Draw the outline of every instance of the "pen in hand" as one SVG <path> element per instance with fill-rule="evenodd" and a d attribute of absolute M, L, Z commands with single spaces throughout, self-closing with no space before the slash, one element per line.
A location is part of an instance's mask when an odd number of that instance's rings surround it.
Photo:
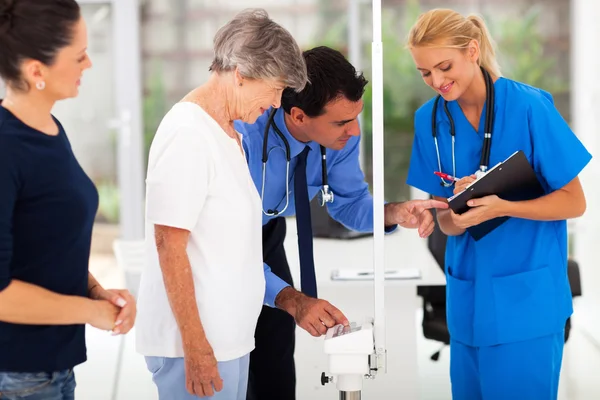
<path fill-rule="evenodd" d="M 456 182 L 459 181 L 459 178 L 440 172 L 436 171 L 434 171 L 434 174 L 442 178 L 442 179 L 449 180 Z"/>
<path fill-rule="evenodd" d="M 467 176 L 463 178 L 458 180 L 456 183 L 453 191 L 455 195 L 467 189 L 473 182 L 477 180 L 476 176 L 474 175 L 470 175 L 472 176 Z"/>

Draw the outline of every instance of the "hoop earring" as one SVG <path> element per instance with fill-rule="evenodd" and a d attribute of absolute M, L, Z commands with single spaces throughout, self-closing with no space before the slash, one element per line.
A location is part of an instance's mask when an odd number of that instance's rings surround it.
<path fill-rule="evenodd" d="M 44 90 L 46 86 L 45 81 L 38 81 L 35 86 L 36 86 L 37 89 L 41 91 L 42 90 Z"/>

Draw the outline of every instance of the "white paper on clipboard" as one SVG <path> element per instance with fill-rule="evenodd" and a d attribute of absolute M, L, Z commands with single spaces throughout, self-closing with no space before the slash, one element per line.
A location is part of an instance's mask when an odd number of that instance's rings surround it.
<path fill-rule="evenodd" d="M 331 280 L 336 281 L 373 281 L 373 271 L 367 269 L 363 270 L 351 269 L 341 269 L 339 270 L 333 270 L 331 274 Z M 385 271 L 385 280 L 414 280 L 421 279 L 421 270 L 417 268 L 400 268 L 402 269 L 388 270 Z"/>

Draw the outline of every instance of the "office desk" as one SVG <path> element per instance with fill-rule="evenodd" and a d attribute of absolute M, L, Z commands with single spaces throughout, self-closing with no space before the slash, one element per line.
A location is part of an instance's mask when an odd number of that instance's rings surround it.
<path fill-rule="evenodd" d="M 422 333 L 417 331 L 415 322 L 416 310 L 420 307 L 415 288 L 420 285 L 445 285 L 445 277 L 428 250 L 426 240 L 419 238 L 416 230 L 399 230 L 385 238 L 385 269 L 411 268 L 418 267 L 421 271 L 421 279 L 398 281 L 386 281 L 385 307 L 386 311 L 386 345 L 388 353 L 387 362 L 388 369 L 386 375 L 379 375 L 372 381 L 365 380 L 362 395 L 365 400 L 373 399 L 382 400 L 390 399 L 417 400 L 419 391 L 418 382 L 417 337 Z M 351 321 L 360 321 L 374 316 L 373 281 L 331 281 L 331 271 L 338 269 L 371 269 L 373 261 L 373 237 L 352 240 L 314 239 L 315 260 L 319 297 L 327 300 L 341 309 Z M 335 384 L 321 385 L 320 376 L 327 366 L 327 358 L 323 350 L 323 338 L 314 338 L 297 327 L 296 364 L 303 366 L 297 370 L 297 392 L 299 400 L 337 399 Z M 288 231 L 285 244 L 288 258 L 295 284 L 299 284 L 299 271 L 296 224 L 294 219 L 290 218 L 287 225 Z"/>

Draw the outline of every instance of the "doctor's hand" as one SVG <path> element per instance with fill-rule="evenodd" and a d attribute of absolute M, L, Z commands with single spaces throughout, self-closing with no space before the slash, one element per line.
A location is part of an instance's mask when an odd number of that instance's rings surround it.
<path fill-rule="evenodd" d="M 461 192 L 466 189 L 466 187 L 476 180 L 476 174 L 475 176 L 474 174 L 469 176 L 461 178 L 459 181 L 455 182 L 453 193 L 455 195 Z"/>
<path fill-rule="evenodd" d="M 296 324 L 316 338 L 327 333 L 327 329 L 339 324 L 348 326 L 349 322 L 342 312 L 327 301 L 313 298 L 302 293 L 291 287 L 286 287 L 278 294 L 275 302 L 277 307 L 287 312 L 294 317 Z"/>
<path fill-rule="evenodd" d="M 491 195 L 482 198 L 469 200 L 466 204 L 472 208 L 461 215 L 451 212 L 451 217 L 454 224 L 461 229 L 465 229 L 495 218 L 504 216 L 506 215 L 505 208 L 507 201 L 501 199 L 495 195 Z"/>
<path fill-rule="evenodd" d="M 425 238 L 429 236 L 433 232 L 435 224 L 434 217 L 429 209 L 448 209 L 448 204 L 444 202 L 435 200 L 412 200 L 398 203 L 388 203 L 385 207 L 385 226 L 391 226 L 397 224 L 405 228 L 412 229 L 418 228 L 420 237 Z"/>

